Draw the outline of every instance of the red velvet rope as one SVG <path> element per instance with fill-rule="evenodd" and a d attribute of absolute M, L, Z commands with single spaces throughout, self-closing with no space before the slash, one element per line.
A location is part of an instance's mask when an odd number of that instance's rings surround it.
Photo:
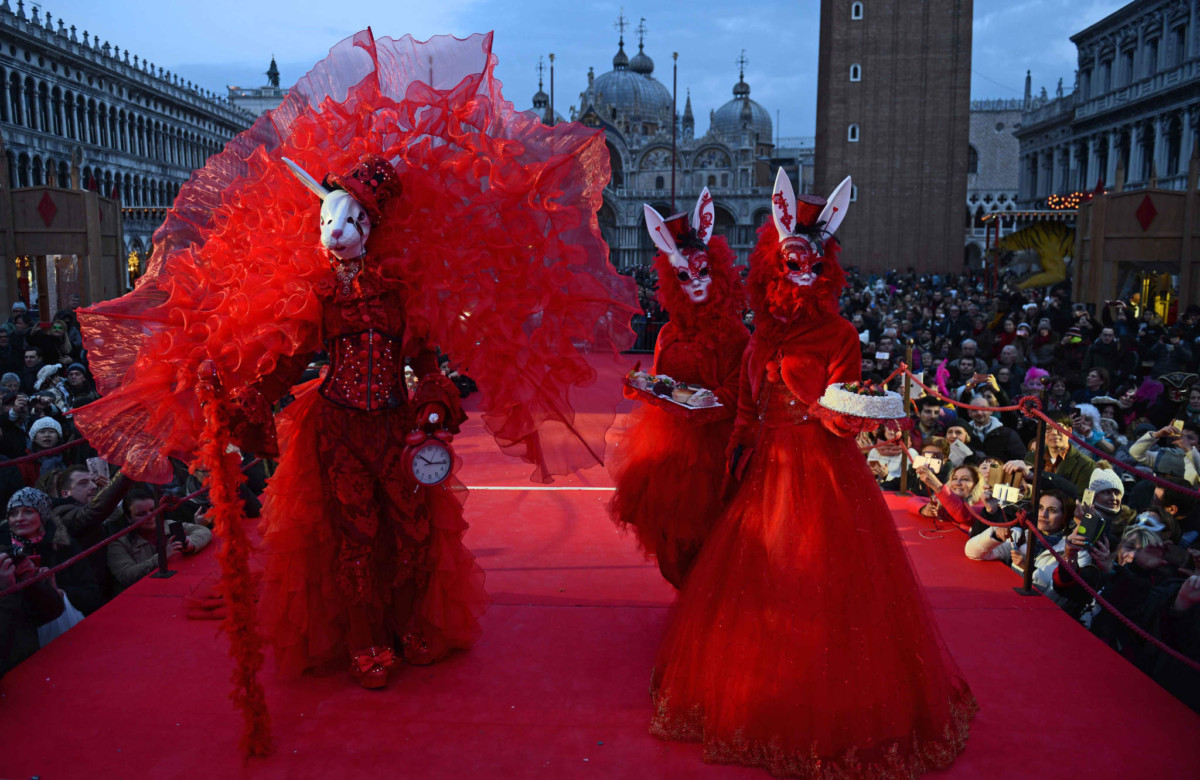
<path fill-rule="evenodd" d="M 141 525 L 130 525 L 54 567 L 44 570 L 29 578 L 17 583 L 13 586 L 0 592 L 0 598 L 17 593 L 34 584 L 50 577 L 98 551 L 113 541 L 130 533 Z M 164 497 L 157 508 L 145 518 L 156 517 L 182 503 L 207 492 L 208 487 L 202 487 L 192 493 L 178 499 L 171 497 Z M 256 458 L 241 468 L 243 472 L 258 464 L 263 458 Z"/>
<path fill-rule="evenodd" d="M 86 443 L 86 439 L 76 439 L 71 441 L 51 448 L 4 461 L 0 463 L 0 468 L 14 466 L 71 449 Z"/>

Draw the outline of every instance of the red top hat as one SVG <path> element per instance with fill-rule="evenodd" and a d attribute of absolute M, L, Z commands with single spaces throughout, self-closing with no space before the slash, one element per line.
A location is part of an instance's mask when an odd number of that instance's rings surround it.
<path fill-rule="evenodd" d="M 364 154 L 353 168 L 341 175 L 331 174 L 326 177 L 327 184 L 342 188 L 364 207 L 374 226 L 380 223 L 382 207 L 388 199 L 401 193 L 401 183 L 395 168 L 381 156 L 373 154 Z"/>
<path fill-rule="evenodd" d="M 814 225 L 826 205 L 827 201 L 824 197 L 807 194 L 802 194 L 796 198 L 796 213 L 795 232 L 803 232 Z"/>

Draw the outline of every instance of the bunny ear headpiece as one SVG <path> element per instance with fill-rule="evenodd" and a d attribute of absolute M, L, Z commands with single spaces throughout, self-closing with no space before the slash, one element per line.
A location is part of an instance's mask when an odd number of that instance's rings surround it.
<path fill-rule="evenodd" d="M 286 163 L 293 173 L 301 182 L 318 196 L 323 202 L 331 191 L 320 183 L 296 163 L 287 157 L 282 157 L 283 162 Z"/>
<path fill-rule="evenodd" d="M 715 209 L 713 199 L 706 186 L 700 194 L 690 219 L 683 212 L 664 219 L 655 209 L 647 204 L 643 206 L 648 231 L 653 242 L 669 259 L 673 267 L 686 270 L 688 264 L 679 248 L 681 243 L 687 248 L 696 248 L 697 241 L 702 248 L 706 248 L 715 222 Z"/>
<path fill-rule="evenodd" d="M 851 177 L 847 176 L 835 189 L 827 201 L 823 199 L 807 197 L 798 202 L 789 179 L 782 166 L 778 171 L 772 198 L 772 216 L 781 242 L 790 238 L 798 232 L 802 233 L 815 229 L 821 238 L 833 236 L 845 216 L 852 190 Z"/>
<path fill-rule="evenodd" d="M 823 229 L 826 235 L 831 236 L 835 233 L 845 216 L 852 192 L 852 185 L 851 178 L 849 175 L 842 180 L 829 197 L 826 205 L 819 218 L 818 223 L 824 223 Z"/>
<path fill-rule="evenodd" d="M 655 246 L 666 255 L 672 267 L 681 270 L 688 270 L 688 263 L 679 251 L 673 235 L 662 216 L 650 205 L 644 204 L 644 213 L 648 232 Z"/>
<path fill-rule="evenodd" d="M 715 211 L 713 199 L 707 187 L 704 187 L 697 201 L 691 220 L 691 227 L 696 233 L 700 241 L 707 245 L 710 238 L 715 220 Z"/>

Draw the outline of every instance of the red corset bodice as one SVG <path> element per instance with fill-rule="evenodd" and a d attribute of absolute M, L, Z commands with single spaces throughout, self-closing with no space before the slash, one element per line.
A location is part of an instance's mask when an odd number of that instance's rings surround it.
<path fill-rule="evenodd" d="M 323 326 L 330 367 L 318 391 L 332 403 L 362 411 L 375 411 L 400 408 L 407 404 L 408 396 L 404 380 L 403 336 L 405 332 L 405 315 L 402 301 L 394 291 L 387 289 L 371 271 L 365 268 L 353 281 L 348 290 L 337 287 L 323 302 Z"/>
<path fill-rule="evenodd" d="M 365 411 L 373 411 L 399 408 L 407 402 L 407 392 L 404 382 L 404 358 L 400 339 L 373 329 L 339 336 L 327 340 L 325 345 L 331 365 L 318 391 L 329 401 L 347 407 Z"/>

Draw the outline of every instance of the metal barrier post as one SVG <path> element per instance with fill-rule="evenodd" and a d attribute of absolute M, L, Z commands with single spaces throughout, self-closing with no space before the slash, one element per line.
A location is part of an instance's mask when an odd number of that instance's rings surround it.
<path fill-rule="evenodd" d="M 1037 445 L 1035 457 L 1032 494 L 1031 499 L 1032 506 L 1030 522 L 1036 524 L 1039 513 L 1040 491 L 1040 477 L 1044 463 L 1046 422 L 1044 418 L 1038 416 Z M 1024 534 L 1027 540 L 1023 582 L 1021 587 L 1014 587 L 1014 591 L 1022 595 L 1031 596 L 1041 594 L 1033 586 L 1033 578 L 1034 564 L 1037 553 L 1037 539 L 1027 528 Z"/>
<path fill-rule="evenodd" d="M 155 538 L 158 562 L 158 570 L 151 576 L 155 578 L 169 578 L 178 573 L 169 569 L 167 560 L 165 522 L 165 513 L 159 511 L 155 520 Z M 160 487 L 156 485 L 152 487 L 156 510 L 160 505 L 162 496 Z"/>
<path fill-rule="evenodd" d="M 904 429 L 901 438 L 902 444 L 900 490 L 900 495 L 908 495 L 908 461 L 909 457 L 908 450 L 911 445 L 911 435 L 909 429 Z M 905 366 L 903 400 L 905 410 L 907 413 L 911 389 L 911 377 L 910 372 L 912 364 L 913 348 L 910 343 L 906 348 L 906 361 Z"/>

